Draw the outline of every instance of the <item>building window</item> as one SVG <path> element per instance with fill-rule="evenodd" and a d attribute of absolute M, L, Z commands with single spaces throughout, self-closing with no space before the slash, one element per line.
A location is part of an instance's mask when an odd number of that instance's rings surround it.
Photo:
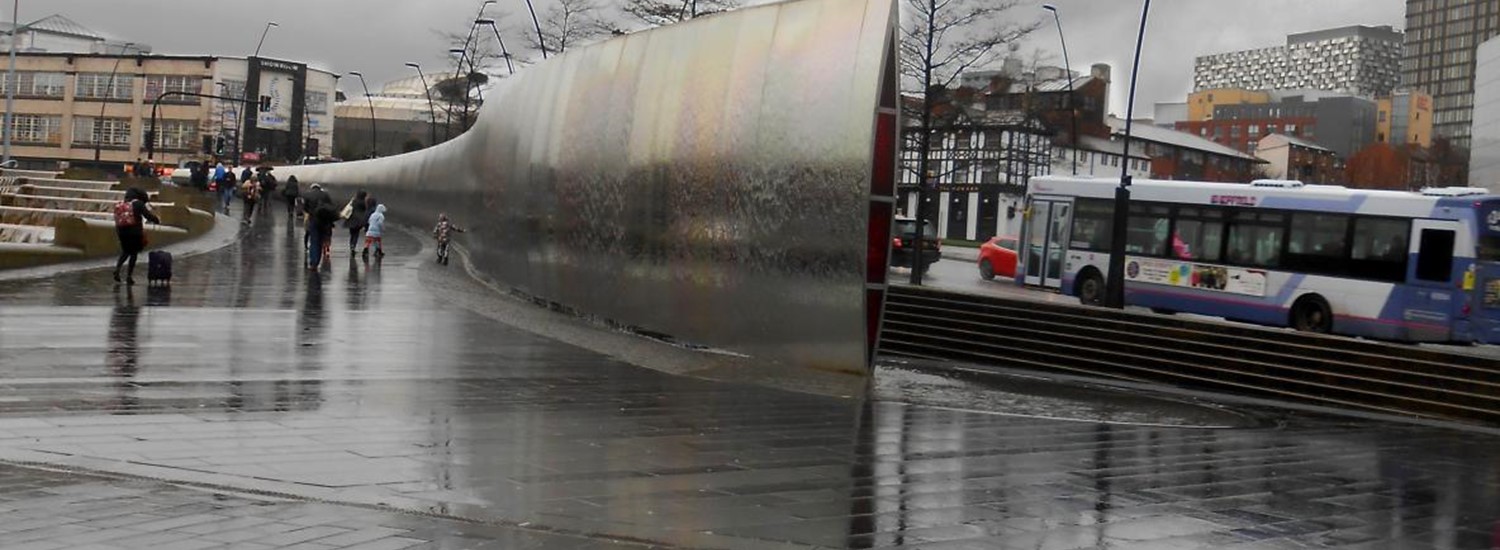
<path fill-rule="evenodd" d="M 60 145 L 61 140 L 61 132 L 62 120 L 61 116 L 52 116 L 30 115 L 21 114 L 13 117 L 12 124 L 12 132 L 13 140 L 19 143 L 30 144 Z"/>
<path fill-rule="evenodd" d="M 202 78 L 197 76 L 167 75 L 148 75 L 145 80 L 145 101 L 154 102 L 162 95 L 169 92 L 202 93 Z M 190 96 L 174 95 L 161 100 L 162 103 L 183 104 L 200 104 L 201 98 Z"/>
<path fill-rule="evenodd" d="M 1285 128 L 1286 134 L 1295 136 L 1297 131 L 1297 125 L 1293 123 L 1288 123 Z"/>
<path fill-rule="evenodd" d="M 1230 126 L 1230 139 L 1237 139 L 1241 137 L 1241 128 L 1238 126 Z"/>
<path fill-rule="evenodd" d="M 199 145 L 194 142 L 199 137 L 198 122 L 194 120 L 160 120 L 157 125 L 158 145 L 162 150 L 192 151 Z"/>
<path fill-rule="evenodd" d="M 1387 121 L 1387 112 L 1382 110 L 1378 114 L 1378 122 L 1383 123 Z"/>
<path fill-rule="evenodd" d="M 1258 137 L 1260 133 L 1260 126 L 1257 124 L 1250 124 L 1248 128 L 1248 137 Z"/>
<path fill-rule="evenodd" d="M 305 99 L 305 109 L 308 113 L 315 114 L 327 114 L 328 96 L 327 92 L 307 91 Z M 990 147 L 995 147 L 995 145 L 990 145 L 989 142 L 993 134 L 992 132 L 985 132 L 986 145 Z M 998 141 L 998 136 L 993 136 L 996 141 Z"/>
<path fill-rule="evenodd" d="M 81 73 L 76 76 L 75 87 L 75 98 L 129 100 L 133 97 L 133 88 L 134 76 L 129 74 L 107 73 Z"/>
<path fill-rule="evenodd" d="M 81 117 L 75 116 L 73 120 L 72 144 L 77 145 L 95 145 L 95 127 L 97 122 L 99 133 L 98 143 L 104 146 L 117 147 L 128 147 L 130 143 L 131 132 L 129 119 L 119 118 L 110 118 L 98 119 L 94 117 Z"/>
<path fill-rule="evenodd" d="M 66 82 L 66 74 L 59 72 L 18 72 L 15 76 L 18 84 L 15 90 L 15 95 L 28 98 L 60 98 L 64 97 Z M 5 75 L 0 75 L 0 93 L 9 93 L 9 80 Z"/>

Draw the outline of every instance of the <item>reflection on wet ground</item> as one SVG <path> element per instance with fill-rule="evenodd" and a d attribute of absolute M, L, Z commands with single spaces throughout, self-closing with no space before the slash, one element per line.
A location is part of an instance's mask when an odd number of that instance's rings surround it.
<path fill-rule="evenodd" d="M 90 519 L 80 500 L 142 510 L 135 536 L 159 533 L 227 548 L 240 536 L 329 548 L 372 542 L 331 538 L 361 531 L 399 540 L 372 547 L 485 548 L 705 547 L 710 548 L 1486 548 L 1500 532 L 1500 437 L 1346 419 L 1299 417 L 1156 397 L 1063 387 L 1033 378 L 941 378 L 893 364 L 882 368 L 873 399 L 845 399 L 661 374 L 495 322 L 425 290 L 429 282 L 459 275 L 433 264 L 424 244 L 405 234 L 388 238 L 390 257 L 368 267 L 339 249 L 329 270 L 317 276 L 300 269 L 301 240 L 280 217 L 267 216 L 239 243 L 216 253 L 180 260 L 171 289 L 115 288 L 105 273 L 68 274 L 0 287 L 0 456 L 0 500 L 19 504 L 0 514 L 0 530 L 70 549 L 88 532 L 101 542 L 122 523 Z M 243 522 L 233 536 L 181 519 L 203 514 Z M 15 464 L 128 476 L 80 482 Z M 36 534 L 40 517 L 80 518 L 73 530 Z M 329 523 L 293 520 L 335 511 L 349 516 Z M 176 488 L 144 481 L 157 478 L 222 496 Z M 241 495 L 246 493 L 275 496 L 271 505 Z"/>

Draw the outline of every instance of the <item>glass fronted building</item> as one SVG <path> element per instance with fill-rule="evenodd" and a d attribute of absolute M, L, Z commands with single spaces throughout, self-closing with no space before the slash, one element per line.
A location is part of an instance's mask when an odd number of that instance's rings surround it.
<path fill-rule="evenodd" d="M 1452 140 L 1455 145 L 1470 148 L 1470 126 L 1473 116 L 1475 84 L 1476 52 L 1478 45 L 1500 33 L 1500 0 L 1408 0 L 1406 12 L 1407 21 L 1402 69 L 1403 85 L 1408 88 L 1427 92 L 1433 96 L 1434 134 Z"/>

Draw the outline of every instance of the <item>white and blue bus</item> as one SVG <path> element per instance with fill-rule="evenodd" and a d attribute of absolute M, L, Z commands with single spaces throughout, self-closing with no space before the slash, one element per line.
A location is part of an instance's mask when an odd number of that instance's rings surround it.
<path fill-rule="evenodd" d="M 1250 184 L 1138 180 L 1131 186 L 1125 260 L 1126 303 L 1164 312 L 1188 312 L 1272 326 L 1410 342 L 1500 343 L 1500 196 L 1476 188 L 1440 188 L 1414 192 L 1364 190 L 1280 180 L 1258 180 Z M 1050 176 L 1031 179 L 1028 196 L 1018 283 L 1055 288 L 1090 305 L 1102 302 L 1107 275 L 1116 179 Z"/>

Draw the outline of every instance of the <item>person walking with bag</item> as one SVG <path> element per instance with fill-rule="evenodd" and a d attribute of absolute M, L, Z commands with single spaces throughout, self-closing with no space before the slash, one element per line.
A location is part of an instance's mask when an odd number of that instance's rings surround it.
<path fill-rule="evenodd" d="M 252 179 L 245 182 L 242 186 L 242 199 L 244 203 L 243 223 L 250 223 L 261 194 L 259 183 Z"/>
<path fill-rule="evenodd" d="M 124 282 L 129 285 L 135 284 L 133 274 L 138 256 L 144 249 L 146 245 L 144 221 L 160 224 L 160 220 L 147 206 L 148 195 L 139 188 L 132 187 L 126 191 L 124 198 L 114 206 L 114 219 L 121 252 L 113 273 L 113 278 L 116 283 L 121 282 L 121 268 L 128 264 Z"/>
<path fill-rule="evenodd" d="M 349 249 L 352 254 L 357 248 L 359 239 L 367 225 L 370 212 L 367 208 L 366 200 L 369 194 L 365 191 L 360 190 L 342 210 L 341 215 L 344 219 L 344 224 L 349 234 Z"/>

